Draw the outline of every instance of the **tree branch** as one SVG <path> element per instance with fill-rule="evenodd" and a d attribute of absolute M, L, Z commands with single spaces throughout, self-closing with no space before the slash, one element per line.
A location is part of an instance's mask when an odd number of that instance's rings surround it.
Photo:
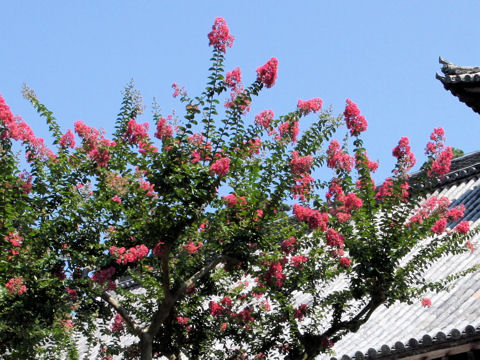
<path fill-rule="evenodd" d="M 153 337 L 157 334 L 162 324 L 168 316 L 175 302 L 179 300 L 184 294 L 187 288 L 191 286 L 196 284 L 197 281 L 203 277 L 217 265 L 222 262 L 229 261 L 234 261 L 236 260 L 224 255 L 216 258 L 209 263 L 203 267 L 193 275 L 182 283 L 173 296 L 171 296 L 165 297 L 155 313 L 150 324 L 145 331 Z"/>
<path fill-rule="evenodd" d="M 135 322 L 135 321 L 129 314 L 124 307 L 120 304 L 118 300 L 106 291 L 103 291 L 101 295 L 102 299 L 104 300 L 114 308 L 122 317 L 133 330 L 135 334 L 142 338 L 144 330 Z"/>

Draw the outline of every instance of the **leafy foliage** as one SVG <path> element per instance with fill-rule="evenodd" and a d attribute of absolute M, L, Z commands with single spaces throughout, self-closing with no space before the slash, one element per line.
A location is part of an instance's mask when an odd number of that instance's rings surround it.
<path fill-rule="evenodd" d="M 53 115 L 27 87 L 24 94 L 48 124 L 56 152 L 48 150 L 19 117 L 14 117 L 2 97 L 0 105 L 0 231 L 3 250 L 0 257 L 0 353 L 6 358 L 78 358 L 74 334 L 81 332 L 92 348 L 98 343 L 104 359 L 121 353 L 124 358 L 187 358 L 218 359 L 311 358 L 326 350 L 345 333 L 357 330 L 380 305 L 417 300 L 428 290 L 439 290 L 462 274 L 452 275 L 439 283 L 428 282 L 420 275 L 441 256 L 467 251 L 463 244 L 477 232 L 464 223 L 448 231 L 462 216 L 463 208 L 450 209 L 447 199 L 424 198 L 444 173 L 430 171 L 433 166 L 445 172 L 445 151 L 439 131 L 425 171 L 414 179 L 425 186 L 410 189 L 408 171 L 415 161 L 404 138 L 394 152 L 399 161 L 393 175 L 377 188 L 370 175 L 379 165 L 369 160 L 360 137 L 367 123 L 354 103 L 349 100 L 344 114 L 352 139 L 347 135 L 342 146 L 331 138 L 343 120 L 328 111 L 320 111 L 321 99 L 300 101 L 296 109 L 276 119 L 270 111 L 251 121 L 248 106 L 264 87 L 272 87 L 276 77 L 276 58 L 259 68 L 257 81 L 244 89 L 239 73 L 224 73 L 225 48 L 234 42 L 223 19 L 217 21 L 208 39 L 214 48 L 207 85 L 202 95 L 192 98 L 175 83 L 174 90 L 184 107 L 184 120 L 154 112 L 155 137 L 149 137 L 147 123 L 139 124 L 136 120 L 143 110 L 140 97 L 131 82 L 126 88 L 112 141 L 103 132 L 79 122 L 75 123 L 78 147 L 70 130 L 63 135 Z M 14 140 L 21 141 L 27 153 L 29 172 L 22 172 L 11 147 Z M 326 164 L 336 173 L 331 181 L 315 180 L 311 175 Z M 297 142 L 298 124 L 312 118 L 316 115 Z M 135 281 L 136 292 L 117 285 L 127 278 Z M 231 88 L 231 94 L 224 110 L 219 109 L 220 99 Z M 139 341 L 126 344 L 121 339 L 126 332 L 135 336 Z M 353 157 L 347 152 L 350 142 L 353 146 Z"/>

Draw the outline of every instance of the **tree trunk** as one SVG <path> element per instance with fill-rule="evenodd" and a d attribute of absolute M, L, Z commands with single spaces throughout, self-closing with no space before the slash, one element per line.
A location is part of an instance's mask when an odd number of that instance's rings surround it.
<path fill-rule="evenodd" d="M 141 360 L 152 360 L 152 355 L 153 351 L 152 344 L 152 337 L 148 334 L 144 333 L 142 336 L 140 343 L 141 356 Z"/>

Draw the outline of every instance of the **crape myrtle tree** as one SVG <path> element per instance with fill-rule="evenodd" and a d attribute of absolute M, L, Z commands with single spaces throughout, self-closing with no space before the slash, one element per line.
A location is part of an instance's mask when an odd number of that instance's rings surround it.
<path fill-rule="evenodd" d="M 163 116 L 154 108 L 155 135 L 150 137 L 147 124 L 136 121 L 142 110 L 138 93 L 128 85 L 112 138 L 80 121 L 63 133 L 52 114 L 27 87 L 23 93 L 46 121 L 54 143 L 51 151 L 20 117 L 14 115 L 0 97 L 0 352 L 5 359 L 46 358 L 78 358 L 78 335 L 98 353 L 89 352 L 85 357 L 111 359 L 120 354 L 123 358 L 214 359 L 311 359 L 330 348 L 332 344 L 348 332 L 357 330 L 381 304 L 419 301 L 427 291 L 439 290 L 465 272 L 451 275 L 440 282 L 427 282 L 421 274 L 443 255 L 473 250 L 468 222 L 461 221 L 464 207 L 450 208 L 447 197 L 425 197 L 431 187 L 449 171 L 453 151 L 444 145 L 444 131 L 436 128 L 426 149 L 429 160 L 424 171 L 412 179 L 408 174 L 415 162 L 407 138 L 402 138 L 392 153 L 398 160 L 391 177 L 378 187 L 370 176 L 379 166 L 368 158 L 360 136 L 368 125 L 355 103 L 348 99 L 343 118 L 321 110 L 321 99 L 299 100 L 295 110 L 278 118 L 270 109 L 252 117 L 248 113 L 251 101 L 262 90 L 273 86 L 277 77 L 278 59 L 274 58 L 256 70 L 257 78 L 248 88 L 242 85 L 240 68 L 224 73 L 224 54 L 234 41 L 224 20 L 217 17 L 208 38 L 213 50 L 207 86 L 199 97 L 189 97 L 185 90 L 174 83 L 174 94 L 184 106 L 184 120 Z M 333 170 L 332 180 L 313 179 L 314 170 L 325 165 Z M 23 172 L 11 142 L 22 144 L 28 164 Z M 349 132 L 341 144 L 331 136 L 344 120 Z M 138 286 L 135 292 L 118 286 L 118 278 L 132 278 Z M 312 124 L 299 135 L 299 122 Z M 219 103 L 229 94 L 223 108 Z"/>

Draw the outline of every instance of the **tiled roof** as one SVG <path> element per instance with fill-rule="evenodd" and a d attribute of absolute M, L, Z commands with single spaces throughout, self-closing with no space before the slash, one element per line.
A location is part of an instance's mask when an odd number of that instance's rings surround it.
<path fill-rule="evenodd" d="M 439 61 L 443 65 L 441 70 L 444 75 L 436 74 L 436 78 L 442 82 L 445 88 L 450 91 L 454 95 L 458 97 L 460 101 L 472 108 L 475 112 L 480 113 L 480 67 L 475 67 L 459 66 L 440 58 Z"/>
<path fill-rule="evenodd" d="M 368 322 L 355 333 L 350 333 L 336 343 L 333 349 L 335 358 L 346 360 L 350 358 L 360 359 L 367 358 L 398 358 L 417 353 L 426 352 L 430 349 L 448 345 L 448 342 L 464 339 L 480 341 L 480 300 L 480 273 L 476 272 L 460 279 L 450 291 L 431 295 L 432 306 L 424 309 L 418 300 L 412 304 L 396 303 L 388 308 L 383 305 L 374 312 Z M 454 160 L 452 170 L 439 185 L 433 195 L 450 197 L 453 206 L 464 204 L 466 208 L 464 220 L 472 221 L 472 226 L 480 226 L 480 151 Z M 431 267 L 424 276 L 430 280 L 439 280 L 450 274 L 463 270 L 479 262 L 478 252 L 445 257 Z M 471 240 L 474 245 L 480 244 L 480 234 Z M 332 355 L 323 355 L 318 358 L 327 359 Z"/>

